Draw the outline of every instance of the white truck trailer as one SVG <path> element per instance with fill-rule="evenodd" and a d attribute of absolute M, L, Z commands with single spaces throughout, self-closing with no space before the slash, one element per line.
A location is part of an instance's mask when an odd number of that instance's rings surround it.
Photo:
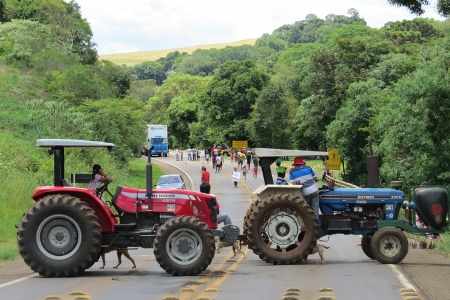
<path fill-rule="evenodd" d="M 167 157 L 169 151 L 168 142 L 168 136 L 167 125 L 147 125 L 148 131 L 148 150 L 153 146 L 153 148 L 148 155 L 154 155 Z"/>

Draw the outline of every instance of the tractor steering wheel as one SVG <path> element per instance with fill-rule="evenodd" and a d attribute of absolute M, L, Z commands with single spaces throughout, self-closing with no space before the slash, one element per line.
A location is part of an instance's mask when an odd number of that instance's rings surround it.
<path fill-rule="evenodd" d="M 108 189 L 108 185 L 113 181 L 111 180 L 105 183 L 96 190 L 96 194 L 99 198 L 103 198 L 102 197 L 105 192 L 107 192 L 111 197 L 112 198 L 113 196 Z"/>

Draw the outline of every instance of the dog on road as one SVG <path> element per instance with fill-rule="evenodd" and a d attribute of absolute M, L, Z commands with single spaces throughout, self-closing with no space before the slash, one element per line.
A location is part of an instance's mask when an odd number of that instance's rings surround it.
<path fill-rule="evenodd" d="M 314 246 L 311 252 L 303 258 L 304 263 L 307 263 L 308 255 L 309 255 L 313 254 L 318 253 L 321 259 L 321 263 L 323 264 L 325 260 L 324 259 L 324 249 L 328 249 L 331 248 L 320 244 L 316 244 L 315 248 Z"/>
<path fill-rule="evenodd" d="M 240 249 L 240 246 L 238 241 L 232 242 L 222 242 L 218 236 L 215 236 L 216 248 L 217 253 L 220 253 L 220 249 L 223 248 L 228 247 L 232 247 L 233 253 L 234 253 L 233 257 L 235 257 L 237 252 L 241 253 L 244 257 L 244 258 L 246 257 L 244 252 Z"/>
<path fill-rule="evenodd" d="M 121 258 L 122 256 L 123 255 L 129 259 L 132 262 L 133 266 L 132 268 L 136 268 L 135 262 L 131 257 L 129 254 L 128 249 L 124 248 L 112 247 L 105 247 L 101 249 L 101 256 L 103 264 L 103 266 L 99 268 L 103 270 L 106 264 L 105 261 L 105 254 L 110 252 L 115 251 L 117 252 L 118 262 L 118 264 L 112 268 L 117 268 L 122 262 Z"/>

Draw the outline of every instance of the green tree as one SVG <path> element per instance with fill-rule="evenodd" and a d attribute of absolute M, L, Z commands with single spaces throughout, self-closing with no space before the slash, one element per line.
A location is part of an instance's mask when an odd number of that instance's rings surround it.
<path fill-rule="evenodd" d="M 143 103 L 147 103 L 151 97 L 153 97 L 155 94 L 157 87 L 155 80 L 150 79 L 148 80 L 135 80 L 130 82 L 130 88 L 128 92 L 130 97 L 132 98 L 141 100 Z"/>
<path fill-rule="evenodd" d="M 139 100 L 125 98 L 127 99 L 115 99 L 87 100 L 77 109 L 80 111 L 89 115 L 93 124 L 93 129 L 95 134 L 94 139 L 98 140 L 111 142 L 123 148 L 123 152 L 117 152 L 118 157 L 122 162 L 126 162 L 130 154 L 138 156 L 141 152 L 146 140 L 146 124 L 144 118 L 144 104 Z"/>
<path fill-rule="evenodd" d="M 374 125 L 380 141 L 379 153 L 384 159 L 381 171 L 386 180 L 401 179 L 408 185 L 426 182 L 446 183 L 450 177 L 449 155 L 447 150 L 450 145 L 449 129 L 450 108 L 447 101 L 450 96 L 448 66 L 448 55 L 450 48 L 450 40 L 447 38 L 424 47 L 419 58 L 417 68 L 410 76 L 406 76 L 397 83 L 392 100 L 382 107 Z"/>
<path fill-rule="evenodd" d="M 164 71 L 164 67 L 160 62 L 152 61 L 146 61 L 142 63 L 134 66 L 130 68 L 130 72 L 135 75 L 138 80 L 144 80 L 153 79 L 159 85 L 161 85 L 164 80 L 166 79 L 166 75 Z"/>
<path fill-rule="evenodd" d="M 356 82 L 351 84 L 348 90 L 348 97 L 344 103 L 336 113 L 336 117 L 327 127 L 326 135 L 328 148 L 338 148 L 341 159 L 345 162 L 344 180 L 357 185 L 367 185 L 366 157 L 368 153 L 367 137 L 372 134 L 369 131 L 369 122 L 377 113 L 376 107 L 382 103 L 383 95 L 379 87 L 380 83 L 373 79 L 367 82 Z"/>
<path fill-rule="evenodd" d="M 109 84 L 110 88 L 117 98 L 124 98 L 127 94 L 130 87 L 130 79 L 126 70 L 123 68 L 109 61 L 105 60 L 100 60 L 102 61 L 97 62 L 95 66 L 97 76 L 104 81 Z"/>
<path fill-rule="evenodd" d="M 6 0 L 6 5 L 5 9 L 6 13 L 6 19 L 9 21 L 13 19 L 22 19 L 20 20 L 32 19 L 35 15 L 38 9 L 35 0 Z"/>
<path fill-rule="evenodd" d="M 257 99 L 252 112 L 251 117 L 250 128 L 252 140 L 259 147 L 291 149 L 291 137 L 292 135 L 290 131 L 292 122 L 295 112 L 295 100 L 286 96 L 285 88 L 282 81 L 274 79 L 268 85 L 264 87 Z"/>
<path fill-rule="evenodd" d="M 218 131 L 217 135 L 226 140 L 231 140 L 228 133 L 233 131 L 229 128 L 238 121 L 249 119 L 252 107 L 260 93 L 269 80 L 268 74 L 257 66 L 252 60 L 245 60 L 243 61 L 229 61 L 220 66 L 216 71 L 211 82 L 208 87 L 202 104 L 208 123 Z M 241 131 L 244 138 L 248 135 L 242 127 Z"/>
<path fill-rule="evenodd" d="M 184 74 L 176 74 L 167 78 L 167 79 L 161 87 L 157 89 L 154 96 L 149 99 L 147 107 L 147 114 L 146 119 L 148 123 L 159 124 L 165 124 L 169 119 L 167 115 L 167 111 L 173 100 L 180 97 L 182 98 L 186 96 L 193 95 L 204 91 L 203 82 L 202 78 Z"/>
<path fill-rule="evenodd" d="M 405 7 L 415 14 L 421 15 L 426 12 L 425 11 L 422 6 L 428 5 L 431 3 L 427 0 L 388 0 L 389 3 L 396 6 L 401 6 Z M 437 0 L 437 4 L 436 9 L 439 14 L 444 17 L 448 17 L 450 14 L 450 5 L 448 1 L 449 0 Z"/>
<path fill-rule="evenodd" d="M 270 35 L 268 34 L 264 34 L 256 41 L 255 46 L 259 47 L 264 46 L 268 47 L 278 52 L 279 51 L 285 50 L 287 47 L 287 43 L 281 39 Z"/>
<path fill-rule="evenodd" d="M 66 101 L 77 106 L 87 99 L 99 99 L 113 97 L 115 96 L 115 92 L 111 87 L 108 82 L 96 75 L 96 69 L 92 66 L 86 66 L 79 64 L 68 67 L 68 69 L 63 72 L 53 72 L 48 85 L 48 91 L 52 94 L 53 98 L 62 101 Z"/>
<path fill-rule="evenodd" d="M 0 23 L 2 23 L 3 24 L 6 20 L 6 7 L 5 0 L 0 0 Z"/>
<path fill-rule="evenodd" d="M 5 23 L 0 25 L 0 56 L 5 57 L 7 61 L 11 62 L 16 61 L 21 61 L 27 64 L 33 54 L 49 49 L 56 48 L 57 44 L 55 39 L 52 35 L 49 27 L 34 21 L 24 20 L 14 20 L 11 22 Z"/>

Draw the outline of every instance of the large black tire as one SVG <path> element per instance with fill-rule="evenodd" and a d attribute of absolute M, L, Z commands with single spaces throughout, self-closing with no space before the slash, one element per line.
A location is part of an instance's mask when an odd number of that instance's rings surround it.
<path fill-rule="evenodd" d="M 154 242 L 154 254 L 157 261 L 166 272 L 175 276 L 187 276 L 196 275 L 202 272 L 210 265 L 215 253 L 215 243 L 213 234 L 210 228 L 204 222 L 197 218 L 189 216 L 178 216 L 170 219 L 163 224 L 158 230 Z"/>
<path fill-rule="evenodd" d="M 250 220 L 250 217 L 253 212 L 255 208 L 258 204 L 258 201 L 256 201 L 251 203 L 249 208 L 247 211 L 245 217 L 244 215 L 243 230 L 243 235 L 247 236 L 248 239 L 248 229 L 249 225 L 248 221 Z M 248 244 L 248 248 L 251 249 L 252 249 L 250 244 L 249 246 Z"/>
<path fill-rule="evenodd" d="M 373 253 L 375 257 L 380 263 L 387 264 L 397 264 L 401 262 L 406 256 L 408 252 L 408 240 L 404 233 L 399 229 L 390 227 L 386 227 L 379 230 L 373 235 L 372 240 L 370 246 Z"/>
<path fill-rule="evenodd" d="M 249 248 L 264 261 L 275 264 L 293 264 L 299 262 L 308 255 L 316 244 L 318 237 L 318 221 L 312 208 L 302 199 L 288 194 L 278 194 L 269 197 L 262 201 L 256 206 L 247 223 L 248 229 L 248 239 L 250 243 Z"/>
<path fill-rule="evenodd" d="M 376 259 L 374 255 L 370 246 L 370 245 L 372 238 L 366 235 L 363 235 L 361 239 L 361 247 L 366 256 L 373 260 L 375 260 Z"/>
<path fill-rule="evenodd" d="M 30 266 L 32 270 L 43 276 L 52 277 L 78 276 L 95 263 L 100 251 L 102 236 L 99 221 L 93 210 L 84 202 L 70 195 L 56 194 L 46 196 L 31 206 L 23 216 L 18 228 L 17 240 L 20 253 L 26 264 Z"/>

